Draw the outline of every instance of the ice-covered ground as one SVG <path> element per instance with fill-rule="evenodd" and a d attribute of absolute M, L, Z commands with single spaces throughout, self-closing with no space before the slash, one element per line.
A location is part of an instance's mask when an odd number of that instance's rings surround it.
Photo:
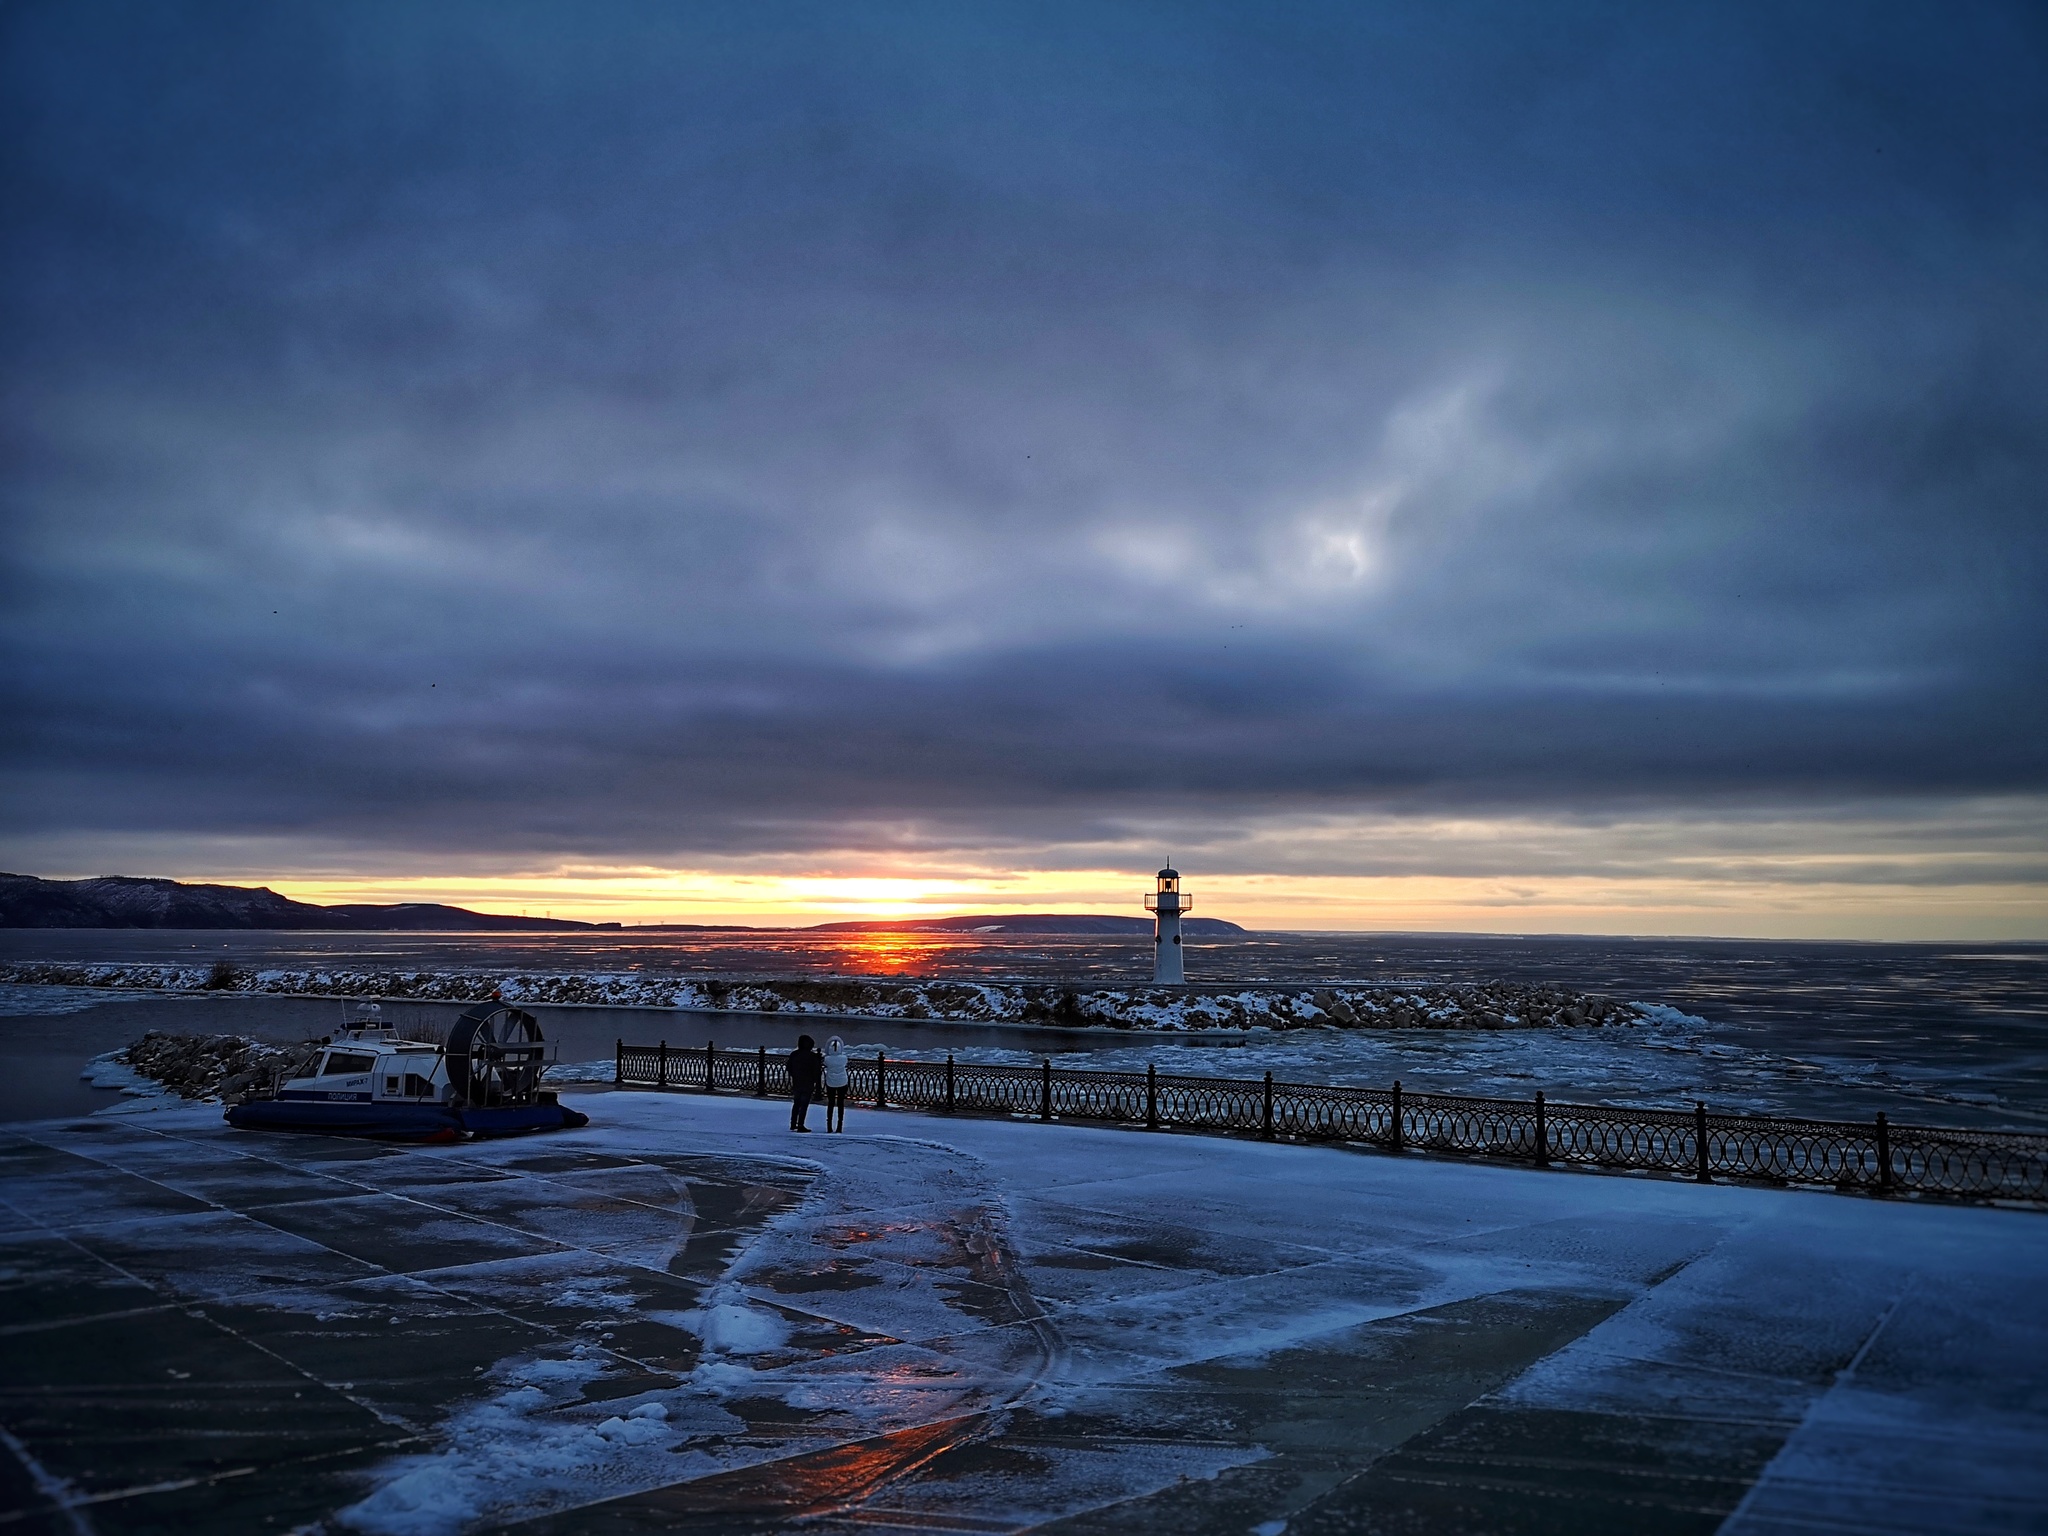
<path fill-rule="evenodd" d="M 539 1139 L 424 1149 L 226 1131 L 216 1109 L 137 1099 L 85 1120 L 15 1127 L 0 1139 L 0 1414 L 23 1472 L 5 1485 L 26 1529 L 408 1532 L 806 1529 L 995 1532 L 1072 1519 L 1074 1530 L 1135 1532 L 1542 1531 L 2010 1531 L 2048 1526 L 2048 1217 L 1535 1171 L 1126 1131 L 853 1112 L 848 1136 L 793 1136 L 777 1101 L 614 1093 L 586 1099 L 592 1127 Z"/>

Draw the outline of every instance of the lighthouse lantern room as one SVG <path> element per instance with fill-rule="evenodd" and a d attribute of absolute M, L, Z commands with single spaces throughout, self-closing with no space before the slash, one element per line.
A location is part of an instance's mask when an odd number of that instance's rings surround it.
<path fill-rule="evenodd" d="M 1180 984 L 1185 982 L 1181 917 L 1192 909 L 1192 899 L 1180 890 L 1178 871 L 1170 866 L 1158 871 L 1156 890 L 1145 897 L 1145 908 L 1156 916 L 1154 982 L 1161 984 Z"/>

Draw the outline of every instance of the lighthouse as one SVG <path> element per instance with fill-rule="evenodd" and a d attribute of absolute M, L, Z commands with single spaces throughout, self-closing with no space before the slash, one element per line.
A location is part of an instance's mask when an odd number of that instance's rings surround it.
<path fill-rule="evenodd" d="M 1158 871 L 1156 890 L 1145 897 L 1145 907 L 1156 915 L 1154 982 L 1160 984 L 1182 984 L 1185 980 L 1181 926 L 1181 916 L 1191 910 L 1192 899 L 1180 891 L 1178 871 L 1169 866 Z"/>

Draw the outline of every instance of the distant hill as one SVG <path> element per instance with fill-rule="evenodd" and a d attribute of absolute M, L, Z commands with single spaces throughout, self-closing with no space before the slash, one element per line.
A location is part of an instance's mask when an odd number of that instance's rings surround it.
<path fill-rule="evenodd" d="M 132 877 L 104 877 L 67 881 L 0 873 L 0 928 L 266 929 L 360 931 L 570 931 L 620 928 L 619 924 L 481 913 L 459 907 L 428 903 L 321 905 L 298 902 L 270 890 Z"/>
<path fill-rule="evenodd" d="M 619 930 L 620 924 L 482 913 L 459 907 L 428 903 L 319 905 L 291 900 L 269 889 L 183 883 L 166 879 L 115 876 L 62 881 L 0 872 L 0 928 L 98 928 L 486 932 L 550 932 Z M 1011 934 L 1145 936 L 1153 930 L 1150 918 L 1087 914 L 988 914 L 939 918 L 832 922 L 799 932 L 998 932 Z M 1182 928 L 1191 936 L 1240 934 L 1247 931 L 1235 923 L 1213 918 L 1188 918 Z M 738 925 L 675 924 L 638 927 L 633 931 L 789 932 Z"/>
<path fill-rule="evenodd" d="M 1015 934 L 1108 935 L 1148 935 L 1154 930 L 1151 918 L 1086 914 L 989 914 L 926 919 L 839 922 L 816 925 L 806 931 L 963 932 L 990 931 Z M 1246 930 L 1233 922 L 1214 918 L 1186 918 L 1181 927 L 1190 935 L 1243 934 Z"/>

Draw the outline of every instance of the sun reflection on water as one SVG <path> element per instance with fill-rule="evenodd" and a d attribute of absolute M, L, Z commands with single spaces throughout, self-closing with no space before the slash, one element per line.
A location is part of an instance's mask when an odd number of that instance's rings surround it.
<path fill-rule="evenodd" d="M 933 942 L 930 935 L 882 931 L 847 935 L 840 946 L 839 954 L 847 972 L 864 975 L 888 975 L 915 974 L 929 967 L 932 960 L 945 945 Z"/>

